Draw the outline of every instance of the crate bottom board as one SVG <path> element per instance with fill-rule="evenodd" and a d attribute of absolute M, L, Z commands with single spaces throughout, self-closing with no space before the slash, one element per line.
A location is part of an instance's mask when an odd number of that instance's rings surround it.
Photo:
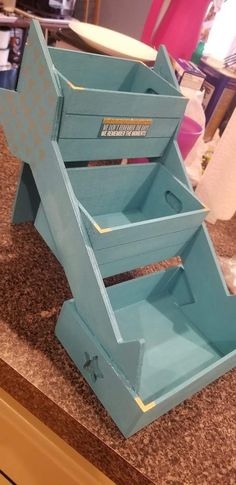
<path fill-rule="evenodd" d="M 121 212 L 114 212 L 96 215 L 92 217 L 101 228 L 105 228 L 118 227 L 132 224 L 138 222 L 144 222 L 148 221 L 147 217 L 141 209 L 135 209 L 131 210 L 125 210 Z M 161 216 L 158 217 L 165 217 L 165 215 Z"/>
<path fill-rule="evenodd" d="M 92 217 L 98 225 L 102 228 L 111 228 L 123 226 L 128 225 L 139 222 L 144 222 L 148 221 L 147 217 L 141 209 L 136 209 L 132 210 L 125 210 L 121 212 L 114 212 L 96 215 Z M 160 218 L 165 216 L 160 215 Z"/>
<path fill-rule="evenodd" d="M 140 385 L 139 394 L 143 401 L 149 401 L 155 399 L 172 390 L 177 386 L 183 383 L 218 360 L 222 356 L 213 345 L 200 333 L 183 313 L 176 303 L 175 299 L 168 293 L 154 300 L 143 300 L 133 304 L 124 307 L 115 311 L 116 316 L 122 336 L 126 340 L 144 338 L 146 343 L 140 379 Z"/>
<path fill-rule="evenodd" d="M 115 212 L 111 213 L 101 214 L 97 216 L 93 216 L 96 222 L 100 227 L 104 228 L 112 226 L 112 227 L 121 226 L 136 222 L 140 222 L 145 221 L 146 217 L 141 210 L 136 209 L 134 210 L 129 210 L 121 212 Z"/>

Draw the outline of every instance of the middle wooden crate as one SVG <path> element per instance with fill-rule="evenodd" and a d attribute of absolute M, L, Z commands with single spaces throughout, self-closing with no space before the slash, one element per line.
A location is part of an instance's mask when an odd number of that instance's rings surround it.
<path fill-rule="evenodd" d="M 68 169 L 68 173 L 80 210 L 81 215 L 103 276 L 117 273 L 163 259 L 177 255 L 184 245 L 191 237 L 205 218 L 207 210 L 195 197 L 193 193 L 167 170 L 160 162 L 145 164 L 117 165 Z M 45 217 L 40 207 L 36 220 L 36 227 L 51 247 L 54 245 L 48 241 L 48 229 Z"/>

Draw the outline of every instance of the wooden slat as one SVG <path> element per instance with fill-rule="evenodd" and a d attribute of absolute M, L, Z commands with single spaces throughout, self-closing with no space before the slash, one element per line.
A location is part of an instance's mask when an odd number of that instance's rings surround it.
<path fill-rule="evenodd" d="M 178 256 L 182 246 L 180 244 L 173 246 L 161 249 L 144 253 L 141 255 L 130 256 L 129 258 L 123 258 L 119 260 L 101 264 L 99 266 L 103 278 L 117 274 L 127 271 L 149 264 L 173 257 L 174 256 Z"/>
<path fill-rule="evenodd" d="M 82 114 L 115 117 L 146 117 L 181 118 L 184 112 L 186 104 L 185 98 L 177 96 L 167 96 L 163 95 L 130 93 L 118 91 L 107 91 L 91 89 L 84 89 L 80 90 L 73 89 L 64 81 L 62 84 L 65 97 L 63 108 L 64 113 L 77 114 Z"/>
<path fill-rule="evenodd" d="M 87 88 L 93 88 L 106 90 L 110 89 L 117 90 L 121 89 L 122 90 L 128 89 L 136 73 L 139 66 L 139 63 L 130 60 L 114 58 L 109 56 L 99 55 L 81 52 L 55 48 L 48 48 L 56 69 L 58 70 L 60 74 L 74 84 Z"/>
<path fill-rule="evenodd" d="M 192 236 L 196 231 L 198 227 L 188 228 L 183 231 L 179 231 L 171 234 L 168 241 L 165 235 L 159 236 L 154 237 L 143 240 L 133 241 L 129 243 L 122 244 L 115 247 L 108 247 L 95 251 L 96 257 L 99 264 L 104 264 L 108 262 L 113 262 L 138 256 L 140 257 L 140 262 L 139 260 L 138 266 L 143 266 L 142 257 L 147 253 L 151 253 L 157 251 L 169 249 L 177 247 L 181 248 Z M 176 254 L 174 249 L 174 254 L 171 255 L 173 256 Z"/>
<path fill-rule="evenodd" d="M 61 121 L 60 129 L 59 138 L 84 138 L 82 139 L 97 138 L 99 135 L 100 131 L 103 121 L 103 116 L 87 116 L 64 114 Z M 145 138 L 153 138 L 155 137 L 160 138 L 164 137 L 166 138 L 172 136 L 179 122 L 179 118 L 154 118 L 151 125 Z"/>
<path fill-rule="evenodd" d="M 76 161 L 103 160 L 127 158 L 160 157 L 168 144 L 169 138 L 147 138 L 141 139 L 133 138 L 132 140 L 128 139 L 124 139 L 116 138 L 118 139 L 105 139 L 87 139 L 83 140 L 75 139 L 59 139 L 58 143 L 64 162 L 69 161 Z"/>
<path fill-rule="evenodd" d="M 139 223 L 131 225 L 125 229 L 121 228 L 113 230 L 109 232 L 101 234 L 96 231 L 93 227 L 86 222 L 87 229 L 94 247 L 98 249 L 106 248 L 119 245 L 120 244 L 124 244 L 124 240 L 128 244 L 129 242 L 143 240 L 143 248 L 145 248 L 146 241 L 150 238 L 154 238 L 163 235 L 166 239 L 166 246 L 169 243 L 175 233 L 184 231 L 187 229 L 193 229 L 199 227 L 204 217 L 204 211 L 195 211 L 195 212 L 184 214 L 181 217 L 175 216 L 163 218 L 163 220 L 156 220 L 145 223 Z M 186 237 L 184 241 L 188 241 Z"/>

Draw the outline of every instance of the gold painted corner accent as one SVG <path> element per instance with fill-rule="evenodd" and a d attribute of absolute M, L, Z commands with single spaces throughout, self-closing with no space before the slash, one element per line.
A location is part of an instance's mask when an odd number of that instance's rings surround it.
<path fill-rule="evenodd" d="M 113 230 L 110 228 L 102 228 L 96 223 L 94 223 L 94 226 L 98 232 L 102 234 L 105 233 L 111 232 Z"/>
<path fill-rule="evenodd" d="M 150 410 L 156 406 L 156 403 L 153 401 L 145 405 L 141 399 L 141 398 L 137 396 L 136 398 L 135 396 L 135 400 L 138 405 L 143 412 L 146 412 Z"/>
<path fill-rule="evenodd" d="M 67 81 L 67 83 L 72 89 L 77 90 L 85 90 L 85 88 L 83 87 L 74 85 L 71 81 Z"/>

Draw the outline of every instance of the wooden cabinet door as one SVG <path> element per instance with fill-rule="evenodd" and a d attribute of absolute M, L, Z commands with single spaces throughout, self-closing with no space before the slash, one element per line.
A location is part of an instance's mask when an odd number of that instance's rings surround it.
<path fill-rule="evenodd" d="M 0 471 L 0 485 L 74 485 L 110 485 L 113 483 L 96 468 L 74 450 L 42 423 L 6 393 L 0 389 Z"/>

